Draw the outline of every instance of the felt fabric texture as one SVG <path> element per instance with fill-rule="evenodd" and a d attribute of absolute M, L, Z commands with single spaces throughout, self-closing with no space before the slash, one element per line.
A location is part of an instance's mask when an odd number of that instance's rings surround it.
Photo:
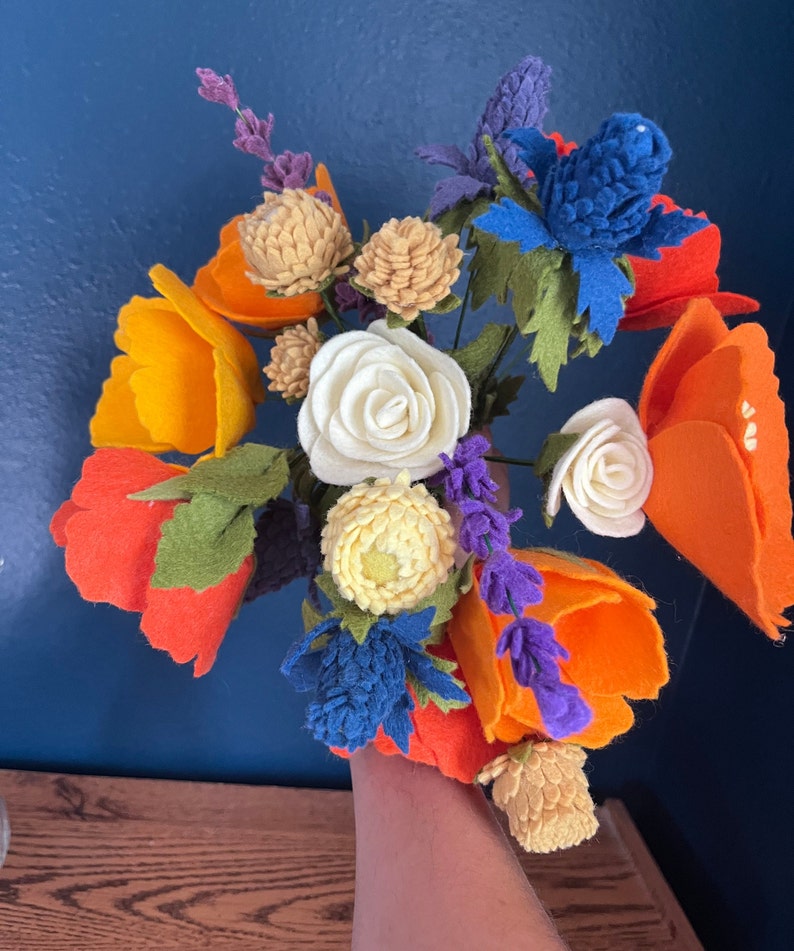
<path fill-rule="evenodd" d="M 692 298 L 706 296 L 723 316 L 754 313 L 759 309 L 759 303 L 749 297 L 719 290 L 719 282 L 716 272 L 720 257 L 721 235 L 716 224 L 710 222 L 707 226 L 685 238 L 680 246 L 662 248 L 660 260 L 650 260 L 628 255 L 635 279 L 635 293 L 626 303 L 624 315 L 619 325 L 620 330 L 642 330 L 671 325 L 681 316 Z M 666 213 L 680 209 L 669 196 L 658 194 L 652 200 L 652 207 L 660 206 Z M 706 216 L 702 212 L 695 216 L 705 220 Z"/>
<path fill-rule="evenodd" d="M 646 433 L 656 475 L 644 510 L 659 532 L 744 612 L 770 639 L 781 639 L 780 627 L 789 625 L 781 612 L 794 602 L 794 541 L 791 536 L 792 505 L 789 490 L 789 448 L 784 409 L 774 371 L 774 356 L 762 327 L 750 322 L 729 330 L 714 305 L 707 299 L 694 299 L 672 330 L 646 376 L 639 405 L 640 420 Z"/>
<path fill-rule="evenodd" d="M 324 305 L 319 294 L 309 293 L 281 299 L 267 297 L 263 289 L 249 280 L 245 273 L 250 269 L 242 251 L 238 226 L 244 215 L 239 215 L 227 223 L 220 231 L 220 246 L 215 256 L 196 273 L 193 289 L 197 296 L 211 309 L 237 322 L 275 331 L 291 324 L 300 323 L 323 312 Z M 327 168 L 319 163 L 315 171 L 316 188 L 307 189 L 312 193 L 320 190 L 330 194 L 334 209 L 345 218 Z"/>
<path fill-rule="evenodd" d="M 255 425 L 255 405 L 265 398 L 256 354 L 246 338 L 215 313 L 207 309 L 178 277 L 160 264 L 149 271 L 154 288 L 164 296 L 156 298 L 133 297 L 119 312 L 115 343 L 126 355 L 115 358 L 89 428 L 94 447 L 132 447 L 155 453 L 173 449 L 195 455 L 213 447 L 220 456 Z"/>
<path fill-rule="evenodd" d="M 591 560 L 571 559 L 540 550 L 512 550 L 515 558 L 531 563 L 544 578 L 544 597 L 542 603 L 528 608 L 524 614 L 553 626 L 558 643 L 569 652 L 569 659 L 559 661 L 562 681 L 575 685 L 594 715 L 590 725 L 565 740 L 591 748 L 603 746 L 631 727 L 635 715 L 625 699 L 654 699 L 668 678 L 662 633 L 652 613 L 655 603 L 605 566 Z M 480 596 L 478 573 L 475 569 L 473 588 L 459 599 L 447 631 L 487 739 L 514 744 L 533 732 L 548 735 L 533 690 L 518 686 L 508 656 L 497 658 L 495 651 L 500 635 L 513 617 L 492 614 Z"/>
<path fill-rule="evenodd" d="M 508 745 L 499 741 L 490 743 L 485 739 L 477 712 L 472 704 L 443 713 L 435 704 L 430 703 L 425 708 L 416 704 L 410 714 L 413 727 L 407 755 L 409 760 L 436 767 L 445 775 L 467 784 L 472 783 L 483 766 L 506 751 Z M 402 754 L 397 744 L 380 728 L 373 742 L 377 750 L 385 755 Z M 430 649 L 431 653 L 446 660 L 455 661 L 455 656 L 449 641 L 445 640 L 441 645 Z M 332 752 L 343 757 L 350 755 L 344 750 L 332 747 Z M 462 676 L 459 669 L 455 676 Z"/>
<path fill-rule="evenodd" d="M 66 549 L 66 571 L 85 600 L 110 603 L 124 610 L 142 613 L 141 627 L 153 646 L 166 650 L 178 664 L 196 658 L 194 673 L 197 677 L 211 668 L 220 642 L 237 609 L 254 565 L 250 555 L 237 572 L 218 585 L 199 593 L 190 589 L 154 590 L 150 584 L 163 523 L 170 519 L 179 501 L 133 501 L 128 496 L 184 472 L 184 467 L 169 465 L 137 449 L 100 449 L 87 459 L 70 499 L 63 504 L 52 519 L 50 530 L 57 544 Z"/>

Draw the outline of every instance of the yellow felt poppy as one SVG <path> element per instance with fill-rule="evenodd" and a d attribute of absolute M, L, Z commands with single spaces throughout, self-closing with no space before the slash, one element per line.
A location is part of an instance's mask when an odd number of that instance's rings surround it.
<path fill-rule="evenodd" d="M 155 453 L 173 450 L 195 455 L 213 447 L 220 457 L 255 425 L 255 404 L 264 400 L 264 390 L 255 352 L 247 339 L 224 319 L 206 307 L 178 277 L 162 265 L 155 265 L 148 274 L 161 298 L 134 297 L 120 310 L 115 343 L 125 353 L 115 358 L 90 425 L 91 440 L 94 447 L 132 447 Z"/>

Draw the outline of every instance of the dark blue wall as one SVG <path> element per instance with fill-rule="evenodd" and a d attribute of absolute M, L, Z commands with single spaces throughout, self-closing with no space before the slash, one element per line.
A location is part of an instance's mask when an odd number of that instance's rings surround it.
<path fill-rule="evenodd" d="M 146 269 L 160 260 L 187 280 L 214 251 L 218 226 L 257 201 L 258 165 L 230 148 L 230 115 L 195 96 L 195 65 L 233 72 L 245 102 L 276 115 L 276 147 L 308 150 L 330 165 L 349 219 L 371 221 L 423 211 L 437 173 L 410 158 L 417 143 L 469 141 L 476 117 L 500 74 L 531 51 L 555 67 L 549 127 L 582 141 L 614 109 L 643 111 L 664 126 L 677 152 L 666 187 L 682 204 L 705 208 L 724 231 L 723 284 L 763 300 L 761 319 L 779 343 L 791 308 L 792 16 L 788 0 L 748 4 L 724 0 L 607 0 L 399 2 L 376 4 L 94 0 L 5 0 L 0 47 L 2 138 L 0 462 L 0 763 L 7 766 L 325 785 L 346 784 L 348 772 L 302 731 L 303 704 L 276 672 L 297 625 L 300 585 L 242 611 L 210 675 L 198 681 L 147 646 L 132 616 L 81 601 L 63 573 L 63 556 L 49 540 L 47 520 L 69 492 L 90 449 L 86 426 L 113 352 L 116 309 L 134 293 L 147 293 Z M 660 602 L 674 676 L 659 705 L 644 705 L 636 732 L 593 757 L 593 787 L 625 796 L 691 916 L 712 948 L 782 948 L 793 921 L 783 886 L 790 876 L 792 650 L 775 651 L 648 530 L 638 540 L 602 545 L 563 516 L 550 540 L 536 517 L 537 485 L 518 473 L 513 495 L 531 514 L 521 537 L 575 548 L 643 581 Z M 622 335 L 602 358 L 563 377 L 562 394 L 553 403 L 541 392 L 496 431 L 501 443 L 524 441 L 531 455 L 542 435 L 585 401 L 610 393 L 634 400 L 659 335 Z M 274 403 L 262 414 L 260 437 L 285 444 L 293 438 L 291 414 Z M 794 402 L 794 340 L 788 338 L 783 366 L 789 400 Z"/>

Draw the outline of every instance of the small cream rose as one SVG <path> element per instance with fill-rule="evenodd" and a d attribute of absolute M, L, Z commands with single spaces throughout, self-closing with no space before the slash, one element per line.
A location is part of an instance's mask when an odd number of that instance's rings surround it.
<path fill-rule="evenodd" d="M 623 399 L 607 398 L 590 404 L 573 415 L 560 430 L 563 434 L 580 433 L 580 439 L 560 457 L 553 471 L 547 494 L 546 511 L 551 516 L 558 514 L 562 493 L 575 516 L 593 533 L 611 537 L 626 537 L 637 534 L 643 527 L 645 518 L 642 508 L 649 494 L 653 477 L 653 467 L 647 447 L 647 438 L 632 407 Z"/>
<path fill-rule="evenodd" d="M 405 468 L 413 481 L 425 478 L 443 467 L 438 453 L 452 454 L 458 439 L 468 431 L 472 397 L 467 379 L 456 362 L 405 328 L 388 329 L 385 319 L 373 322 L 367 331 L 351 331 L 335 335 L 322 346 L 310 364 L 309 388 L 298 418 L 298 436 L 316 478 L 333 485 L 350 485 L 371 477 L 394 477 Z"/>

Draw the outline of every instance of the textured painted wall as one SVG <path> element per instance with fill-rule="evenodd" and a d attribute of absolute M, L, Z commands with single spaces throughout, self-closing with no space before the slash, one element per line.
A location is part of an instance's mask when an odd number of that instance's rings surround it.
<path fill-rule="evenodd" d="M 6 0 L 0 48 L 2 143 L 0 414 L 3 449 L 0 461 L 0 761 L 3 765 L 332 785 L 346 782 L 347 772 L 302 730 L 303 705 L 276 671 L 296 628 L 300 585 L 243 610 L 210 675 L 198 681 L 147 646 L 132 616 L 81 601 L 63 573 L 63 555 L 49 541 L 47 521 L 71 488 L 89 451 L 87 423 L 112 356 L 116 311 L 134 293 L 148 293 L 146 269 L 161 260 L 187 280 L 214 251 L 219 225 L 257 201 L 258 164 L 230 148 L 230 115 L 195 96 L 195 65 L 232 72 L 247 104 L 275 114 L 277 148 L 307 149 L 330 166 L 350 221 L 422 212 L 438 173 L 411 158 L 413 146 L 430 141 L 466 143 L 498 76 L 530 51 L 554 66 L 552 106 L 546 125 L 581 141 L 613 110 L 640 110 L 663 125 L 676 151 L 666 187 L 682 204 L 706 208 L 723 230 L 723 284 L 763 299 L 762 321 L 779 341 L 791 306 L 791 14 L 786 0 L 750 5 L 721 0 L 659 4 L 640 0 L 525 2 L 454 0 L 363 5 L 305 2 L 207 2 Z M 659 600 L 674 666 L 673 683 L 658 709 L 647 706 L 639 731 L 593 757 L 595 788 L 626 795 L 665 859 L 665 871 L 687 891 L 704 932 L 716 927 L 714 908 L 731 905 L 724 934 L 742 935 L 742 948 L 775 946 L 777 883 L 783 879 L 783 853 L 768 817 L 768 797 L 786 802 L 782 762 L 792 669 L 790 652 L 773 651 L 711 593 L 696 625 L 702 585 L 651 532 L 616 546 L 600 545 L 563 516 L 551 541 L 603 559 L 644 582 Z M 658 335 L 622 336 L 599 361 L 563 378 L 562 396 L 552 402 L 543 393 L 496 429 L 498 441 L 530 447 L 584 400 L 609 393 L 634 400 Z M 743 880 L 727 860 L 721 824 L 725 818 L 764 846 L 756 867 L 738 855 L 757 883 L 751 911 L 736 910 Z M 536 485 L 519 472 L 513 483 L 514 499 L 532 513 L 519 540 L 540 535 Z M 292 440 L 291 414 L 273 403 L 258 434 L 274 443 Z M 725 736 L 735 735 L 764 782 L 749 784 Z M 680 872 L 684 854 L 697 857 L 701 885 Z M 661 822 L 664 815 L 688 852 L 674 850 Z M 704 679 L 720 700 L 716 710 L 705 701 Z M 726 806 L 719 816 L 709 806 L 717 790 Z M 715 728 L 718 717 L 732 721 L 729 731 Z"/>

